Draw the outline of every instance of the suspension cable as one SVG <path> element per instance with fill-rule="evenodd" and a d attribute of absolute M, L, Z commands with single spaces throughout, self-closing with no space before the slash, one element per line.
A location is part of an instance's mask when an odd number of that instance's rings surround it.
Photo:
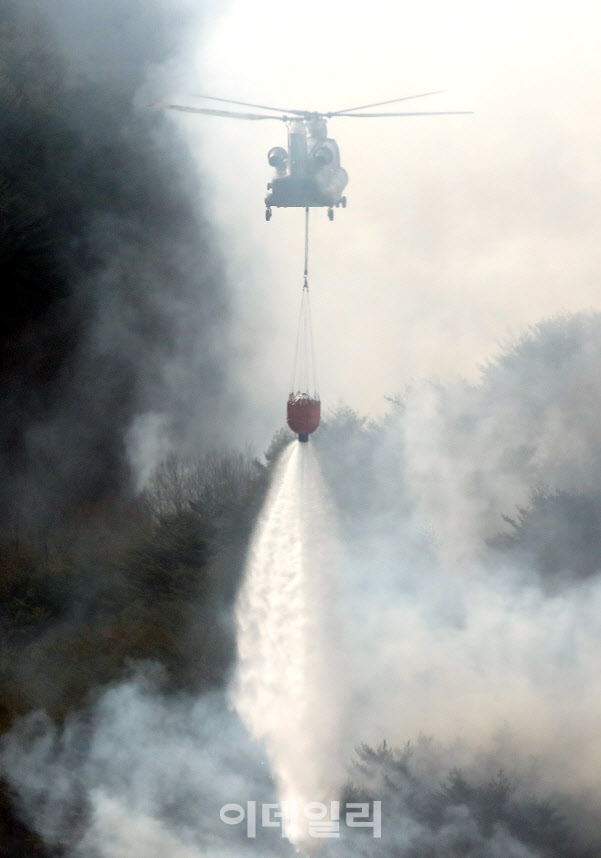
<path fill-rule="evenodd" d="M 317 397 L 317 392 L 314 345 L 309 297 L 308 274 L 309 239 L 309 207 L 305 207 L 305 216 L 304 277 L 297 331 L 292 379 L 290 389 L 291 393 L 302 392 Z M 298 378 L 300 372 L 304 374 Z M 309 391 L 312 385 L 314 390 Z M 296 389 L 298 380 L 298 389 Z"/>
<path fill-rule="evenodd" d="M 308 289 L 308 265 L 309 243 L 309 207 L 305 207 L 305 254 L 304 277 L 304 288 Z"/>

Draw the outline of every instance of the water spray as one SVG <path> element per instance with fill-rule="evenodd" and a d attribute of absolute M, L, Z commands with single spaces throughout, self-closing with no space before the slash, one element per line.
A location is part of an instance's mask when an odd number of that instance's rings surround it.
<path fill-rule="evenodd" d="M 265 745 L 283 812 L 338 798 L 343 777 L 340 765 L 339 741 L 342 688 L 340 656 L 340 632 L 336 620 L 337 542 L 335 517 L 313 448 L 308 445 L 291 444 L 284 450 L 274 472 L 273 481 L 250 545 L 246 571 L 236 610 L 239 663 L 233 694 L 234 705 L 251 733 Z M 284 822 L 287 837 L 296 844 L 311 843 L 301 814 L 291 814 Z"/>

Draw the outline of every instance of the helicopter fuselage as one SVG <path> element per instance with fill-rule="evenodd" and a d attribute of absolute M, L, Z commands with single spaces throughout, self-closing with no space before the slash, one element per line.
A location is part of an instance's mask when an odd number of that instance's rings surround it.
<path fill-rule="evenodd" d="M 272 207 L 327 207 L 330 221 L 334 216 L 334 207 L 346 207 L 346 197 L 341 194 L 348 183 L 348 175 L 341 166 L 338 146 L 335 140 L 327 136 L 327 120 L 340 117 L 358 119 L 369 118 L 448 115 L 468 113 L 472 111 L 425 111 L 366 113 L 360 111 L 435 94 L 441 91 L 433 91 L 325 113 L 294 109 L 278 115 L 272 115 L 269 111 L 281 112 L 282 108 L 209 96 L 200 96 L 213 101 L 253 108 L 264 112 L 256 113 L 220 108 L 211 108 L 172 104 L 154 104 L 156 108 L 253 121 L 275 120 L 286 122 L 288 129 L 288 149 L 278 146 L 272 148 L 268 154 L 269 164 L 276 169 L 274 177 L 267 187 L 268 193 L 265 199 L 267 221 L 272 217 Z"/>
<path fill-rule="evenodd" d="M 288 149 L 273 147 L 268 154 L 269 164 L 275 168 L 274 176 L 268 187 L 268 193 L 265 200 L 269 220 L 271 207 L 335 207 L 346 204 L 342 193 L 348 182 L 348 174 L 341 166 L 338 146 L 335 140 L 327 137 L 326 122 L 320 118 L 288 120 Z"/>

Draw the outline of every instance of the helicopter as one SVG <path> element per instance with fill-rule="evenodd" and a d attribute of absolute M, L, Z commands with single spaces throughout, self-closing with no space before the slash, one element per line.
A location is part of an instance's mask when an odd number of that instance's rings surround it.
<path fill-rule="evenodd" d="M 360 111 L 408 100 L 438 94 L 443 90 L 439 90 L 336 111 L 323 112 L 273 107 L 211 96 L 196 96 L 208 100 L 275 112 L 281 114 L 237 112 L 227 109 L 201 108 L 175 104 L 154 104 L 155 108 L 253 121 L 272 120 L 285 122 L 288 130 L 288 148 L 273 146 L 268 153 L 268 164 L 274 168 L 274 176 L 267 186 L 265 218 L 270 221 L 273 207 L 326 207 L 329 220 L 334 220 L 334 208 L 346 207 L 347 200 L 343 193 L 348 181 L 348 174 L 341 165 L 338 145 L 334 139 L 328 136 L 327 121 L 334 118 L 377 118 L 397 116 L 469 115 L 473 111 L 448 111 L 364 113 Z"/>

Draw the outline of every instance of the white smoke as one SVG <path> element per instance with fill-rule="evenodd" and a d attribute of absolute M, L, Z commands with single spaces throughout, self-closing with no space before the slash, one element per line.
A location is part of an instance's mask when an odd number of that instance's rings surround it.
<path fill-rule="evenodd" d="M 221 804 L 251 800 L 311 802 L 338 798 L 350 744 L 388 742 L 400 746 L 424 733 L 435 738 L 414 760 L 412 772 L 427 794 L 435 792 L 452 766 L 461 766 L 475 782 L 485 783 L 502 767 L 518 783 L 517 804 L 532 795 L 555 800 L 582 839 L 597 837 L 599 796 L 601 693 L 598 666 L 601 583 L 598 575 L 572 575 L 553 591 L 545 589 L 530 557 L 487 550 L 486 540 L 526 496 L 531 481 L 546 476 L 552 489 L 592 491 L 598 481 L 599 319 L 549 322 L 488 368 L 481 386 L 416 389 L 408 394 L 396 420 L 363 430 L 361 421 L 321 433 L 321 467 L 338 495 L 339 510 L 332 510 L 312 444 L 293 444 L 282 453 L 250 546 L 246 573 L 237 607 L 239 666 L 230 698 L 254 738 L 252 742 L 235 715 L 210 701 L 171 698 L 138 681 L 108 690 L 97 703 L 85 731 L 76 719 L 61 730 L 35 716 L 17 727 L 6 740 L 2 767 L 34 826 L 53 844 L 61 839 L 82 795 L 90 811 L 71 854 L 107 858 L 168 853 L 187 857 L 195 849 L 217 856 L 255 852 L 291 854 L 288 841 L 248 841 L 241 827 L 228 827 L 218 821 Z M 447 856 L 462 841 L 467 856 L 540 856 L 527 834 L 502 826 L 486 831 L 469 803 L 447 807 L 439 821 L 421 817 L 411 799 L 410 777 L 387 791 L 381 844 L 348 829 L 340 841 L 326 843 L 325 853 L 367 855 L 378 844 L 385 854 Z M 292 841 L 306 849 L 306 830 L 287 830 Z M 592 540 L 583 547 L 599 557 L 599 546 Z M 132 830 L 140 831 L 137 853 L 132 845 Z M 562 855 L 561 845 L 541 854 Z"/>
<path fill-rule="evenodd" d="M 256 842 L 246 837 L 245 825 L 227 826 L 219 814 L 225 804 L 276 801 L 298 819 L 287 823 L 286 834 L 291 841 L 306 846 L 308 834 L 303 809 L 312 802 L 328 802 L 339 799 L 345 777 L 343 677 L 341 623 L 337 620 L 338 546 L 335 515 L 311 444 L 294 443 L 285 449 L 275 469 L 272 484 L 250 546 L 245 580 L 237 604 L 239 663 L 230 697 L 256 742 L 252 742 L 234 713 L 226 711 L 221 696 L 171 697 L 161 691 L 161 673 L 150 667 L 141 669 L 132 680 L 105 691 L 88 713 L 73 716 L 61 730 L 40 712 L 23 720 L 4 742 L 1 762 L 21 800 L 26 818 L 49 844 L 68 844 L 68 855 L 105 858 L 146 858 L 168 854 L 182 858 L 193 858 L 209 847 L 213 856 L 252 851 Z M 262 850 L 282 852 L 282 834 L 260 831 Z"/>
<path fill-rule="evenodd" d="M 176 858 L 197 858 L 209 849 L 213 856 L 244 855 L 247 849 L 252 851 L 253 841 L 247 840 L 245 825 L 224 825 L 219 812 L 226 803 L 267 802 L 275 800 L 260 747 L 253 742 L 219 693 L 201 697 L 164 693 L 161 672 L 154 666 L 140 665 L 133 679 L 106 690 L 87 711 L 73 714 L 60 729 L 44 713 L 31 713 L 2 741 L 2 767 L 19 796 L 24 817 L 50 846 L 61 846 L 71 858 L 157 858 L 167 854 Z M 263 853 L 272 854 L 270 843 L 262 839 Z"/>
<path fill-rule="evenodd" d="M 480 384 L 415 384 L 403 395 L 403 417 L 392 426 L 380 455 L 391 458 L 398 448 L 404 451 L 403 472 L 396 475 L 408 494 L 413 514 L 429 524 L 435 530 L 440 556 L 449 564 L 462 566 L 477 561 L 485 541 L 504 528 L 502 515 L 514 515 L 517 507 L 527 507 L 532 489 L 542 485 L 556 491 L 595 493 L 601 474 L 597 452 L 601 439 L 598 404 L 601 397 L 599 315 L 581 313 L 549 319 L 530 328 L 512 345 L 484 366 Z"/>

